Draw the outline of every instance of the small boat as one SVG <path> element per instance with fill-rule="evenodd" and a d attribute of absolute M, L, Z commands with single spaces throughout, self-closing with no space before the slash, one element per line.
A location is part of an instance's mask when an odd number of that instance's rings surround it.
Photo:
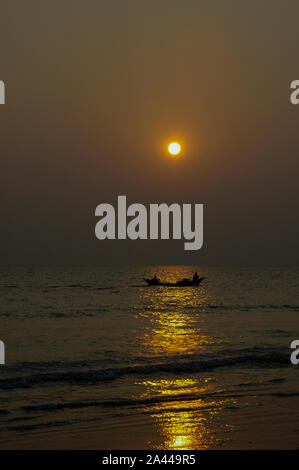
<path fill-rule="evenodd" d="M 176 282 L 161 282 L 160 280 L 156 278 L 150 279 L 144 278 L 144 279 L 149 286 L 158 286 L 179 287 L 189 287 L 187 286 L 197 287 L 205 278 L 206 277 L 201 277 L 196 280 L 185 278 Z"/>

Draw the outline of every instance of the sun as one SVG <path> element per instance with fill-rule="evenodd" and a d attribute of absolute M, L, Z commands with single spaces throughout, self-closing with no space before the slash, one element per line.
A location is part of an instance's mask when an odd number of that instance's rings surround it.
<path fill-rule="evenodd" d="M 168 146 L 168 151 L 171 155 L 175 156 L 180 154 L 181 150 L 181 145 L 177 142 L 170 142 Z"/>

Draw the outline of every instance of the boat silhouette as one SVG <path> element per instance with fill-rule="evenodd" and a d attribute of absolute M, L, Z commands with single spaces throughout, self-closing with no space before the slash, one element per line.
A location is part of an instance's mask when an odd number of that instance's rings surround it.
<path fill-rule="evenodd" d="M 163 282 L 158 279 L 158 278 L 155 277 L 151 279 L 145 278 L 144 279 L 149 286 L 158 286 L 179 287 L 186 287 L 190 286 L 197 287 L 205 278 L 206 277 L 202 277 L 197 279 L 192 279 L 186 278 L 179 280 L 176 282 Z"/>

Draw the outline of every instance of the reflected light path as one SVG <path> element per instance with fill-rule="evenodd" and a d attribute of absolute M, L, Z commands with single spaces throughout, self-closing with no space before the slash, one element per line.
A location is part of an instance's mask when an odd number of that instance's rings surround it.
<path fill-rule="evenodd" d="M 209 353 L 209 345 L 213 340 L 213 338 L 201 333 L 200 320 L 200 306 L 206 296 L 202 289 L 188 288 L 184 289 L 168 288 L 145 289 L 143 302 L 147 309 L 139 314 L 147 317 L 150 321 L 150 326 L 144 330 L 144 335 L 140 340 L 144 348 L 153 359 L 165 360 L 165 364 L 174 363 L 174 372 L 160 374 L 156 380 L 145 380 L 141 382 L 137 382 L 142 388 L 141 398 L 150 399 L 155 398 L 155 403 L 149 406 L 146 410 L 156 423 L 156 430 L 160 437 L 159 443 L 149 443 L 150 446 L 159 449 L 182 450 L 203 449 L 211 447 L 216 441 L 213 431 L 215 429 L 214 418 L 221 410 L 223 401 L 212 398 L 208 399 L 204 396 L 211 391 L 212 378 L 195 373 L 190 378 L 190 374 L 175 374 L 175 363 L 184 360 L 194 354 Z M 176 278 L 183 277 L 182 273 L 176 271 L 172 277 Z"/>
<path fill-rule="evenodd" d="M 205 449 L 216 443 L 216 439 L 213 434 L 213 425 L 212 420 L 214 416 L 218 414 L 221 409 L 222 402 L 212 400 L 208 402 L 196 397 L 201 392 L 205 389 L 200 389 L 198 380 L 186 379 L 175 379 L 173 380 L 163 380 L 155 382 L 145 381 L 141 383 L 146 390 L 142 397 L 166 396 L 173 397 L 174 401 L 159 402 L 149 409 L 151 417 L 155 420 L 161 439 L 159 445 L 154 445 L 157 449 L 182 450 Z M 179 400 L 175 399 L 179 396 Z"/>

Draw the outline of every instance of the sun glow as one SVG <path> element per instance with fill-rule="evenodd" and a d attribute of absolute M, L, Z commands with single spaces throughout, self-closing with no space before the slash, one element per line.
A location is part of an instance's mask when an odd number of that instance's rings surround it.
<path fill-rule="evenodd" d="M 174 156 L 179 155 L 181 151 L 181 145 L 177 142 L 170 142 L 168 146 L 168 150 L 169 154 L 170 154 Z"/>

